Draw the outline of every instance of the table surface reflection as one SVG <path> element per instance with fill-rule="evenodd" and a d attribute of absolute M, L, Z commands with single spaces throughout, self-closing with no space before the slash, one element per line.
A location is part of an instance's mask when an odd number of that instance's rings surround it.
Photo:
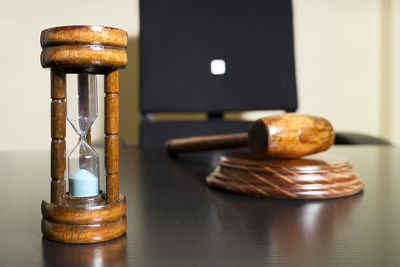
<path fill-rule="evenodd" d="M 41 200 L 49 196 L 50 184 L 50 152 L 0 152 L 0 166 L 3 171 L 0 190 L 0 266 L 194 266 L 257 266 L 269 264 L 306 266 L 339 265 L 386 266 L 397 265 L 400 260 L 400 155 L 400 149 L 386 146 L 336 146 L 326 152 L 347 157 L 353 164 L 355 170 L 365 181 L 365 192 L 347 198 L 313 201 L 256 199 L 215 191 L 206 186 L 205 177 L 212 169 L 220 152 L 207 152 L 170 158 L 161 150 L 121 150 L 120 155 L 120 191 L 126 195 L 128 202 L 127 215 L 128 223 L 127 234 L 118 239 L 105 243 L 89 245 L 70 245 L 57 243 L 43 239 L 40 230 L 41 213 L 40 206 Z"/>

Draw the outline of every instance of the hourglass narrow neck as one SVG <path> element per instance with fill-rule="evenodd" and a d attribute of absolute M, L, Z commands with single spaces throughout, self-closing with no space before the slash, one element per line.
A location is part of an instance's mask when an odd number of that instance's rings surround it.
<path fill-rule="evenodd" d="M 86 165 L 88 165 L 88 156 L 91 155 L 90 157 L 99 157 L 98 153 L 93 149 L 89 143 L 88 143 L 85 135 L 79 135 L 79 140 L 74 150 L 76 149 L 80 152 L 78 152 L 79 164 L 80 168 L 85 168 Z"/>
<path fill-rule="evenodd" d="M 79 141 L 83 142 L 83 141 L 87 143 L 87 135 L 85 133 L 81 132 L 78 133 L 79 137 Z"/>

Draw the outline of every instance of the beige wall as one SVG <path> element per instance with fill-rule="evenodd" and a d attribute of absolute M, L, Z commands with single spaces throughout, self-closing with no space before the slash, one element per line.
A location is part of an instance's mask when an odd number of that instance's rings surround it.
<path fill-rule="evenodd" d="M 49 149 L 50 139 L 50 89 L 49 70 L 43 70 L 40 64 L 40 55 L 41 49 L 39 41 L 41 29 L 62 25 L 81 24 L 106 25 L 126 29 L 130 37 L 129 42 L 133 51 L 129 51 L 129 68 L 124 71 L 121 79 L 124 87 L 121 93 L 123 106 L 121 111 L 126 111 L 126 107 L 136 110 L 136 97 L 127 91 L 137 88 L 137 52 L 138 20 L 138 2 L 130 0 L 100 1 L 91 0 L 79 1 L 75 0 L 61 1 L 40 0 L 36 1 L 10 1 L 2 2 L 0 9 L 1 40 L 0 47 L 1 58 L 0 71 L 0 123 L 1 127 L 0 142 L 0 150 L 22 150 Z M 99 100 L 100 108 L 99 116 L 94 125 L 94 139 L 101 140 L 103 136 L 101 128 L 103 122 L 102 111 L 103 101 Z M 67 135 L 72 138 L 72 142 L 67 142 L 69 149 L 76 144 L 76 137 L 69 125 Z M 126 130 L 124 126 L 126 122 L 122 121 L 121 129 Z M 127 75 L 134 82 L 127 83 Z"/>
<path fill-rule="evenodd" d="M 318 114 L 331 120 L 335 128 L 353 131 L 359 131 L 374 134 L 379 133 L 379 88 L 380 56 L 379 1 L 369 0 L 348 1 L 344 0 L 336 1 L 315 1 L 307 1 L 307 6 L 301 1 L 294 1 L 295 28 L 296 66 L 300 106 L 299 112 Z"/>
<path fill-rule="evenodd" d="M 332 121 L 336 129 L 361 132 L 388 137 L 400 144 L 400 123 L 396 121 L 400 110 L 398 106 L 400 98 L 400 81 L 395 74 L 400 72 L 400 39 L 400 3 L 395 0 L 342 0 L 330 1 L 308 0 L 294 0 L 294 18 L 297 80 L 298 84 L 300 112 L 324 116 Z M 98 24 L 118 27 L 127 30 L 130 37 L 128 53 L 129 59 L 128 68 L 121 72 L 121 137 L 129 144 L 137 144 L 138 106 L 137 96 L 138 80 L 138 0 L 92 1 L 71 1 L 10 1 L 3 3 L 0 9 L 1 41 L 0 89 L 1 93 L 0 102 L 0 150 L 22 150 L 49 149 L 50 136 L 49 103 L 49 71 L 41 69 L 39 58 L 40 52 L 39 37 L 42 29 L 58 25 L 81 24 Z M 102 102 L 100 99 L 100 115 L 94 126 L 94 139 L 100 142 L 102 138 Z M 247 113 L 243 115 L 247 120 L 261 115 L 260 113 Z M 73 132 L 69 128 L 68 137 L 75 139 Z M 68 142 L 70 148 L 76 141 Z"/>
<path fill-rule="evenodd" d="M 388 82 L 384 89 L 386 91 L 387 98 L 382 100 L 382 106 L 388 106 L 388 117 L 383 119 L 382 121 L 387 121 L 388 127 L 387 132 L 384 132 L 385 136 L 389 137 L 396 145 L 400 145 L 400 0 L 384 1 L 388 2 L 382 16 L 389 17 L 384 25 L 388 30 L 388 36 L 384 39 L 384 43 L 388 43 L 387 47 L 388 51 L 388 60 L 382 71 L 386 71 L 390 74 L 386 77 Z"/>

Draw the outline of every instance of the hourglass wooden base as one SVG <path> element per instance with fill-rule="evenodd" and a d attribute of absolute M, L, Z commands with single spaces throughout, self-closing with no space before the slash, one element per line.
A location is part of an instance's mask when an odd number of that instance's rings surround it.
<path fill-rule="evenodd" d="M 208 185 L 216 189 L 246 196 L 272 198 L 295 199 L 324 199 L 348 196 L 355 194 L 361 191 L 364 185 L 362 180 L 353 170 L 351 165 L 345 158 L 327 154 L 317 154 L 297 159 L 276 160 L 259 157 L 250 153 L 233 153 L 222 155 L 219 159 L 216 167 L 206 179 Z"/>
<path fill-rule="evenodd" d="M 66 243 L 74 243 L 78 244 L 103 242 L 114 239 L 125 233 L 127 223 L 125 214 L 126 208 L 126 197 L 120 193 L 118 201 L 107 203 L 103 194 L 100 194 L 92 197 L 71 197 L 67 195 L 63 204 L 54 204 L 48 201 L 43 200 L 41 206 L 43 217 L 41 226 L 43 234 L 46 238 L 55 241 Z"/>

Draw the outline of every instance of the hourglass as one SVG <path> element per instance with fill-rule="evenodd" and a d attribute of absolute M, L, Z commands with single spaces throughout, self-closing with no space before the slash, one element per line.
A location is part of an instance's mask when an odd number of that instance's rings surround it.
<path fill-rule="evenodd" d="M 125 31 L 114 28 L 99 26 L 65 26 L 52 28 L 43 31 L 41 35 L 41 45 L 43 49 L 41 56 L 41 63 L 44 68 L 51 68 L 51 178 L 51 199 L 42 201 L 42 232 L 45 237 L 51 240 L 67 243 L 96 243 L 110 240 L 120 236 L 126 231 L 126 200 L 124 195 L 119 193 L 118 159 L 119 155 L 118 142 L 118 69 L 126 67 L 127 59 L 126 51 L 127 43 L 127 35 Z M 97 116 L 97 90 L 96 75 L 104 75 L 105 109 L 105 189 L 100 191 L 99 180 L 99 156 L 92 146 L 90 129 Z M 66 161 L 66 121 L 67 119 L 80 139 Z M 69 90 L 67 97 L 66 80 L 66 74 L 77 76 L 76 93 Z M 68 160 L 68 190 L 66 193 L 65 173 Z"/>
<path fill-rule="evenodd" d="M 78 78 L 77 94 L 78 100 L 74 105 L 72 98 L 75 96 L 68 96 L 67 101 L 67 119 L 75 131 L 79 136 L 79 141 L 71 153 L 68 157 L 68 167 L 69 195 L 76 197 L 85 197 L 97 195 L 99 192 L 99 156 L 87 141 L 88 132 L 97 117 L 97 93 L 96 78 L 94 74 L 81 74 L 77 74 Z"/>

